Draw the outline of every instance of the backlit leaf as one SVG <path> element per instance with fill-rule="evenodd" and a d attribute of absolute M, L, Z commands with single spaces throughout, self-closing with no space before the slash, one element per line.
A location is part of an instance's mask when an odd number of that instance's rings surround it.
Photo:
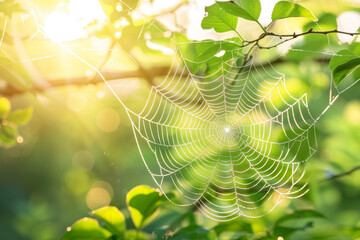
<path fill-rule="evenodd" d="M 6 120 L 17 124 L 25 124 L 29 122 L 32 116 L 33 112 L 33 108 L 31 107 L 29 108 L 23 109 L 14 111 L 9 114 Z"/>
<path fill-rule="evenodd" d="M 340 84 L 341 81 L 346 77 L 359 68 L 360 64 L 360 57 L 357 57 L 337 66 L 333 71 L 333 75 L 334 81 L 336 85 Z"/>
<path fill-rule="evenodd" d="M 294 232 L 300 230 L 305 230 L 313 227 L 313 221 L 317 219 L 319 219 L 326 218 L 322 214 L 313 210 L 301 210 L 295 212 L 291 214 L 286 215 L 275 222 L 274 230 L 274 234 L 277 236 L 288 236 Z"/>
<path fill-rule="evenodd" d="M 236 0 L 238 1 L 230 2 L 217 2 L 222 9 L 228 13 L 234 16 L 235 16 L 248 20 L 253 21 L 257 21 L 259 17 L 261 12 L 261 8 L 260 1 L 258 0 L 251 1 L 241 0 Z"/>
<path fill-rule="evenodd" d="M 238 20 L 237 17 L 234 16 L 228 13 L 220 7 L 219 2 L 205 8 L 205 10 L 207 14 L 203 19 L 201 23 L 201 27 L 204 29 L 214 29 L 215 31 L 220 33 L 225 32 L 232 31 L 236 31 L 236 28 Z"/>
<path fill-rule="evenodd" d="M 274 21 L 278 19 L 288 18 L 293 17 L 304 17 L 310 19 L 314 21 L 317 21 L 317 19 L 312 12 L 308 9 L 296 3 L 292 2 L 284 1 L 279 1 L 275 6 L 272 13 L 272 20 Z"/>
<path fill-rule="evenodd" d="M 152 217 L 154 217 L 162 201 L 162 198 L 160 192 L 148 186 L 141 185 L 132 189 L 127 195 L 126 200 L 134 225 L 139 229 L 145 226 Z"/>
<path fill-rule="evenodd" d="M 92 212 L 93 215 L 100 220 L 105 223 L 106 228 L 115 235 L 122 238 L 124 237 L 125 231 L 126 228 L 124 215 L 115 207 L 103 207 Z"/>
<path fill-rule="evenodd" d="M 111 233 L 107 230 L 100 226 L 98 222 L 94 219 L 88 218 L 83 218 L 74 223 L 68 230 L 68 232 L 60 239 L 63 240 L 103 240 L 108 239 L 111 235 Z"/>
<path fill-rule="evenodd" d="M 0 98 L 0 118 L 2 118 L 7 115 L 10 111 L 11 110 L 11 106 L 10 102 L 7 98 L 1 97 Z"/>
<path fill-rule="evenodd" d="M 135 230 L 127 230 L 125 236 L 125 240 L 135 240 L 133 239 L 140 240 L 144 240 L 153 239 L 149 237 L 147 233 Z"/>

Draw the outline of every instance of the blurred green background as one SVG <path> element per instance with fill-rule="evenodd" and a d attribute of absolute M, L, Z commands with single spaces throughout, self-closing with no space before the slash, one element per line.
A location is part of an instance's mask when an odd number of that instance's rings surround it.
<path fill-rule="evenodd" d="M 31 121 L 19 129 L 20 138 L 17 145 L 10 147 L 0 147 L 0 238 L 12 240 L 35 240 L 58 239 L 73 222 L 96 208 L 109 205 L 125 208 L 125 194 L 135 186 L 142 184 L 155 186 L 140 157 L 129 120 L 123 108 L 104 84 L 85 84 L 81 86 L 63 86 L 36 93 L 26 91 L 20 94 L 10 95 L 2 94 L 10 100 L 14 110 L 33 106 L 34 112 Z M 288 213 L 290 209 L 314 209 L 326 216 L 328 221 L 308 230 L 298 232 L 298 239 L 319 239 L 317 235 L 327 235 L 334 239 L 359 239 L 360 219 L 360 170 L 334 180 L 326 180 L 335 175 L 345 173 L 360 165 L 360 84 L 357 84 L 339 98 L 317 125 L 319 151 L 308 164 L 310 191 L 305 197 L 286 202 L 264 218 L 251 221 L 254 232 L 265 232 L 283 214 Z M 11 20 L 2 16 L 1 27 L 7 22 L 6 32 L 16 40 L 4 42 L 1 48 L 32 75 L 28 82 L 58 79 L 68 80 L 78 76 L 90 80 L 94 74 L 93 70 L 50 40 L 34 34 L 38 30 L 32 14 L 38 17 L 40 22 L 46 25 L 46 15 L 61 8 L 60 1 L 20 1 L 25 9 L 34 13 L 13 14 Z M 320 112 L 328 101 L 330 74 L 328 63 L 312 59 L 327 59 L 325 52 L 339 50 L 338 38 L 329 40 L 326 36 L 314 43 L 304 39 L 291 47 L 308 50 L 295 57 L 291 50 L 284 57 L 296 60 L 275 64 L 276 69 L 286 75 L 288 87 L 294 91 L 308 90 L 313 112 Z M 100 59 L 104 59 L 110 43 L 109 39 L 90 36 L 63 41 L 66 46 L 97 67 Z M 145 80 L 130 78 L 110 82 L 115 90 L 130 109 L 140 109 L 145 104 L 149 86 Z M 319 17 L 327 13 L 334 14 L 335 18 L 345 11 L 359 15 L 359 1 L 333 1 L 301 1 Z M 117 47 L 104 67 L 104 71 L 130 71 L 136 69 L 136 65 Z M 131 49 L 133 53 L 146 67 L 169 64 L 171 57 L 160 53 L 146 53 L 138 48 Z M 275 29 L 282 31 L 287 27 L 292 30 L 302 29 L 307 21 L 290 21 L 279 24 Z M 265 57 L 272 59 L 281 52 L 264 52 Z M 302 56 L 310 52 L 306 44 L 310 45 L 319 53 Z M 0 79 L 2 89 L 8 83 Z M 211 224 L 204 220 L 204 224 Z"/>

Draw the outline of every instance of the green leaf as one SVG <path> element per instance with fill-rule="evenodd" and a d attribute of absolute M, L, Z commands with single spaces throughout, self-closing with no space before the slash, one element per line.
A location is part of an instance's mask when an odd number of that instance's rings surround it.
<path fill-rule="evenodd" d="M 349 50 L 355 54 L 353 55 L 360 55 L 360 42 L 354 42 L 349 45 Z"/>
<path fill-rule="evenodd" d="M 198 75 L 209 74 L 217 72 L 222 65 L 222 62 L 229 60 L 233 56 L 234 50 L 239 49 L 238 45 L 234 42 L 224 41 L 207 41 L 203 42 L 192 42 L 185 44 L 181 44 L 180 49 L 181 55 L 186 59 L 185 62 L 188 69 L 191 73 Z M 213 57 L 218 54 L 222 55 L 219 57 Z M 210 87 L 212 85 L 207 85 Z"/>
<path fill-rule="evenodd" d="M 280 19 L 294 17 L 304 17 L 310 19 L 314 21 L 317 21 L 317 19 L 312 12 L 308 9 L 296 3 L 292 2 L 285 1 L 281 1 L 277 3 L 276 4 L 272 13 L 272 20 L 274 21 Z"/>
<path fill-rule="evenodd" d="M 116 0 L 100 0 L 100 3 L 102 7 L 104 12 L 112 21 L 117 21 L 111 18 L 113 17 L 110 16 L 113 16 L 115 12 L 115 14 L 121 14 L 118 16 L 121 16 L 128 15 L 129 11 L 130 11 L 134 10 L 137 6 L 139 2 L 138 0 L 120 0 L 122 1 Z M 118 6 L 121 6 L 122 11 L 119 12 L 117 9 Z"/>
<path fill-rule="evenodd" d="M 345 63 L 352 59 L 359 57 L 352 52 L 346 49 L 345 49 L 336 53 L 336 55 L 334 55 L 330 61 L 330 69 L 333 71 L 336 67 Z"/>
<path fill-rule="evenodd" d="M 261 12 L 261 4 L 260 0 L 234 0 L 235 3 L 240 6 L 245 10 L 252 16 L 256 19 L 258 20 L 260 16 Z"/>
<path fill-rule="evenodd" d="M 236 31 L 236 28 L 238 20 L 237 17 L 234 16 L 228 13 L 221 8 L 219 2 L 205 8 L 207 15 L 208 16 L 204 17 L 201 23 L 201 27 L 204 29 L 214 29 L 215 31 L 220 33 L 225 32 L 232 31 Z"/>
<path fill-rule="evenodd" d="M 0 132 L 0 142 L 6 147 L 10 147 L 16 144 L 16 139 L 7 137 L 1 130 Z"/>
<path fill-rule="evenodd" d="M 100 0 L 100 3 L 105 14 L 109 17 L 110 17 L 113 12 L 117 10 L 116 9 L 118 1 L 116 0 Z"/>
<path fill-rule="evenodd" d="M 185 219 L 189 219 L 190 216 L 193 216 L 193 211 L 192 213 L 191 209 L 185 208 L 178 208 L 174 207 L 176 208 L 168 208 L 163 212 L 165 213 L 160 214 L 150 223 L 146 226 L 146 229 L 154 229 L 153 234 L 157 236 L 156 240 L 157 239 L 162 239 L 161 237 L 165 236 L 168 231 L 173 229 L 175 226 L 179 226 Z M 168 193 L 167 196 L 169 197 Z"/>
<path fill-rule="evenodd" d="M 138 4 L 139 1 L 137 0 L 121 0 L 122 5 L 124 9 L 127 9 L 132 10 L 136 8 Z"/>
<path fill-rule="evenodd" d="M 6 98 L 2 97 L 0 97 L 0 118 L 2 118 L 7 115 L 10 111 L 11 109 L 11 105 L 10 101 Z"/>
<path fill-rule="evenodd" d="M 335 84 L 338 85 L 344 78 L 352 73 L 356 80 L 360 78 L 360 70 L 356 64 L 356 60 L 354 61 L 350 61 L 357 58 L 359 58 L 360 48 L 360 44 L 353 44 L 350 46 L 352 51 L 345 49 L 340 51 L 331 59 L 330 64 L 330 68 L 332 72 L 334 79 Z M 351 65 L 353 65 L 353 68 L 351 68 Z M 349 68 L 350 66 L 350 69 L 346 69 Z"/>
<path fill-rule="evenodd" d="M 6 147 L 10 147 L 16 144 L 17 127 L 15 124 L 7 123 L 2 123 L 0 129 L 0 140 Z"/>
<path fill-rule="evenodd" d="M 92 212 L 93 215 L 98 219 L 105 223 L 105 227 L 111 232 L 118 237 L 123 238 L 124 238 L 125 230 L 126 229 L 125 220 L 124 216 L 121 211 L 120 211 L 115 207 L 103 207 Z"/>
<path fill-rule="evenodd" d="M 234 231 L 240 231 L 246 233 L 253 233 L 251 224 L 246 222 L 237 220 L 232 220 L 234 221 L 224 222 L 220 223 L 213 228 L 217 235 L 220 235 L 225 232 Z"/>
<path fill-rule="evenodd" d="M 324 218 L 326 217 L 322 214 L 314 210 L 300 210 L 290 214 L 286 215 L 278 220 L 275 224 L 276 225 L 284 222 L 287 221 L 295 219 L 306 218 Z"/>
<path fill-rule="evenodd" d="M 213 56 L 220 51 L 221 47 L 221 45 L 216 42 L 198 42 L 194 43 L 191 43 L 180 46 L 180 49 L 184 58 L 191 60 L 189 61 L 200 62 L 205 61 Z"/>
<path fill-rule="evenodd" d="M 19 12 L 23 12 L 21 5 L 13 0 L 2 0 L 4 1 L 0 1 L 0 12 L 2 12 L 6 15 L 11 17 L 13 13 Z"/>
<path fill-rule="evenodd" d="M 1 125 L 3 133 L 8 137 L 10 138 L 14 138 L 15 139 L 16 135 L 17 137 L 18 129 L 16 125 L 12 123 L 6 122 Z"/>
<path fill-rule="evenodd" d="M 180 229 L 172 238 L 168 238 L 173 240 L 192 239 L 213 240 L 216 239 L 216 235 L 215 232 L 209 230 L 204 228 L 205 227 L 194 225 L 193 225 Z"/>
<path fill-rule="evenodd" d="M 228 13 L 234 16 L 242 18 L 248 20 L 253 21 L 257 21 L 260 15 L 261 11 L 261 7 L 260 0 L 251 0 L 253 1 L 247 0 L 237 0 L 233 2 L 217 2 L 222 9 Z"/>
<path fill-rule="evenodd" d="M 134 239 L 139 240 L 143 240 L 154 239 L 149 237 L 147 233 L 141 231 L 133 230 L 127 230 L 125 234 L 125 240 L 134 240 Z"/>
<path fill-rule="evenodd" d="M 10 113 L 6 119 L 7 121 L 12 122 L 18 124 L 25 124 L 29 122 L 32 116 L 33 112 L 33 108 L 31 107 L 28 108 L 20 110 L 17 110 Z"/>
<path fill-rule="evenodd" d="M 338 25 L 337 24 L 337 15 L 330 13 L 324 13 L 318 17 L 318 21 L 316 22 L 311 21 L 304 25 L 303 30 L 303 31 L 307 31 L 312 28 L 313 30 L 318 31 L 328 31 L 332 30 L 337 29 Z M 328 35 L 325 37 L 337 37 L 337 34 L 332 34 L 334 35 Z"/>
<path fill-rule="evenodd" d="M 333 75 L 334 81 L 336 85 L 340 84 L 341 81 L 346 77 L 356 70 L 360 65 L 360 57 L 359 57 L 352 59 L 343 64 L 337 66 L 333 71 Z"/>
<path fill-rule="evenodd" d="M 30 83 L 32 80 L 32 78 L 26 70 L 20 63 L 14 62 L 8 58 L 5 54 L 0 53 L 0 69 L 2 81 L 3 80 L 7 82 L 13 87 L 20 90 L 25 90 L 31 92 L 33 91 L 30 88 Z"/>
<path fill-rule="evenodd" d="M 128 25 L 122 30 L 122 34 L 120 39 L 119 40 L 121 45 L 124 49 L 128 51 L 134 47 L 136 45 L 140 43 L 138 42 L 143 42 L 143 35 L 142 37 L 143 32 L 142 30 L 146 27 L 145 25 L 139 26 Z"/>
<path fill-rule="evenodd" d="M 83 218 L 74 223 L 68 231 L 61 239 L 62 240 L 104 240 L 108 239 L 111 235 L 111 233 L 107 230 L 101 227 L 98 222 L 94 219 L 88 218 Z"/>
<path fill-rule="evenodd" d="M 160 205 L 162 201 L 161 193 L 154 189 L 148 186 L 141 185 L 132 189 L 127 195 L 126 200 L 134 225 L 139 229 L 143 227 L 149 222 L 151 218 L 155 216 Z"/>
<path fill-rule="evenodd" d="M 233 221 L 226 222 L 222 222 L 217 225 L 213 228 L 219 240 L 220 239 L 233 239 L 242 240 L 249 239 L 253 232 L 251 224 L 246 222 L 246 220 L 231 220 Z"/>
<path fill-rule="evenodd" d="M 288 236 L 294 232 L 300 230 L 305 230 L 313 227 L 313 220 L 321 218 L 326 218 L 322 214 L 313 210 L 300 210 L 302 211 L 297 211 L 292 214 L 286 215 L 278 220 L 275 224 L 274 227 L 274 232 L 275 236 Z"/>

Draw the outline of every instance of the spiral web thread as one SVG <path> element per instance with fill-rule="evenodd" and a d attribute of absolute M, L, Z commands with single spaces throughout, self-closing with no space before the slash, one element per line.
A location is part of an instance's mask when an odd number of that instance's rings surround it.
<path fill-rule="evenodd" d="M 245 66 L 237 66 L 235 62 L 239 59 L 238 50 L 230 51 L 232 58 L 225 61 L 216 56 L 210 57 L 221 62 L 211 74 L 206 74 L 206 69 L 199 68 L 197 72 L 202 74 L 193 73 L 187 65 L 191 63 L 200 66 L 204 62 L 197 62 L 184 58 L 180 48 L 178 48 L 179 59 L 175 58 L 172 68 L 172 74 L 152 88 L 145 107 L 139 115 L 130 114 L 137 140 L 146 142 L 147 146 L 139 145 L 140 151 L 147 151 L 143 148 L 149 148 L 153 156 L 149 158 L 149 153 L 143 154 L 148 170 L 164 193 L 177 191 L 176 202 L 185 205 L 196 205 L 201 212 L 209 217 L 219 221 L 226 221 L 240 216 L 255 217 L 271 210 L 285 198 L 299 197 L 307 192 L 306 183 L 300 183 L 305 173 L 301 164 L 309 159 L 315 151 L 316 145 L 314 127 L 315 120 L 309 111 L 306 94 L 298 98 L 292 97 L 285 85 L 285 77 L 273 69 L 267 70 L 260 63 L 254 64 L 255 59 Z M 261 213 L 255 210 L 261 208 Z"/>
<path fill-rule="evenodd" d="M 227 221 L 241 216 L 250 217 L 260 217 L 271 211 L 283 200 L 301 197 L 308 191 L 305 175 L 305 163 L 316 151 L 317 146 L 315 131 L 315 124 L 330 107 L 341 93 L 349 89 L 354 83 L 341 91 L 336 88 L 330 90 L 329 104 L 319 116 L 313 117 L 310 112 L 306 93 L 297 98 L 292 96 L 285 83 L 285 76 L 275 70 L 268 61 L 268 68 L 263 65 L 256 55 L 250 63 L 244 66 L 236 66 L 240 55 L 239 49 L 230 51 L 222 49 L 220 44 L 219 52 L 210 58 L 199 62 L 185 58 L 180 46 L 168 76 L 157 85 L 152 87 L 146 104 L 140 114 L 129 113 L 140 151 L 149 172 L 163 193 L 178 193 L 170 201 L 181 206 L 194 205 L 205 215 L 217 221 Z M 231 54 L 231 58 L 227 60 L 221 59 L 227 54 Z M 206 73 L 208 67 L 214 67 L 210 74 Z M 188 65 L 196 65 L 195 73 Z M 215 62 L 212 66 L 203 62 Z"/>
<path fill-rule="evenodd" d="M 359 79 L 340 91 L 331 81 L 329 104 L 319 116 L 313 117 L 310 112 L 306 93 L 298 97 L 294 97 L 286 86 L 284 75 L 276 71 L 269 61 L 265 67 L 256 54 L 247 65 L 238 64 L 238 60 L 242 58 L 241 48 L 229 50 L 220 42 L 211 42 L 219 46 L 218 51 L 202 61 L 195 61 L 196 57 L 186 58 L 184 50 L 188 44 L 202 44 L 197 42 L 177 43 L 177 49 L 168 76 L 164 79 L 159 79 L 151 89 L 146 103 L 141 113 L 135 113 L 126 106 L 111 86 L 96 68 L 64 45 L 58 42 L 59 46 L 99 74 L 116 98 L 125 109 L 132 123 L 134 133 L 140 153 L 149 172 L 160 189 L 170 201 L 179 206 L 196 206 L 198 210 L 208 217 L 217 221 L 228 221 L 241 216 L 250 217 L 260 217 L 268 213 L 284 200 L 300 197 L 308 191 L 305 175 L 305 163 L 315 153 L 317 146 L 315 132 L 315 124 L 341 94 L 356 84 Z M 42 27 L 34 16 L 38 28 L 38 32 L 46 37 Z M 306 51 L 299 49 L 289 49 L 293 51 Z M 149 28 L 154 26 L 161 32 L 155 25 L 149 24 Z M 175 192 L 174 196 L 166 195 Z M 334 53 L 321 53 L 334 55 Z"/>

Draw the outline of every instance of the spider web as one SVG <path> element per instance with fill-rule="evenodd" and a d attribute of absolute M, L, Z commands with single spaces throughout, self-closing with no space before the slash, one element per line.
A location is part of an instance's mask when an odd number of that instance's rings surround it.
<path fill-rule="evenodd" d="M 169 199 L 176 204 L 195 205 L 205 215 L 219 221 L 231 220 L 240 216 L 258 217 L 271 210 L 285 198 L 295 198 L 303 195 L 308 191 L 306 183 L 300 183 L 306 171 L 301 164 L 307 161 L 314 153 L 316 148 L 315 131 L 314 127 L 315 121 L 308 108 L 306 94 L 298 98 L 292 97 L 285 84 L 285 76 L 271 67 L 267 69 L 254 57 L 249 64 L 237 66 L 238 59 L 242 57 L 241 50 L 223 50 L 220 42 L 219 52 L 205 61 L 213 63 L 211 71 L 207 71 L 209 66 L 202 61 L 198 62 L 185 58 L 180 46 L 177 51 L 179 58 L 174 59 L 171 74 L 156 86 L 153 86 L 145 106 L 139 115 L 130 114 L 135 135 L 138 141 L 147 143 L 138 146 L 143 155 L 147 168 L 157 184 L 164 193 L 177 192 L 175 199 Z M 150 158 L 148 149 L 152 155 Z"/>
<path fill-rule="evenodd" d="M 315 125 L 341 94 L 353 86 L 357 80 L 341 90 L 331 81 L 329 103 L 320 114 L 314 117 L 309 110 L 307 93 L 297 97 L 292 95 L 286 85 L 285 75 L 277 71 L 269 62 L 263 64 L 256 53 L 249 63 L 244 65 L 238 62 L 243 58 L 242 48 L 228 50 L 227 41 L 209 41 L 209 50 L 218 49 L 204 60 L 201 55 L 210 55 L 206 52 L 187 58 L 188 47 L 192 51 L 205 42 L 177 43 L 176 53 L 167 77 L 152 87 L 145 106 L 139 114 L 128 112 L 139 149 L 147 169 L 160 189 L 171 202 L 180 206 L 196 206 L 198 210 L 206 216 L 217 221 L 228 221 L 242 216 L 254 218 L 266 215 L 284 200 L 301 197 L 309 191 L 305 175 L 306 163 L 314 154 L 317 148 Z M 303 51 L 298 48 L 293 51 Z"/>
<path fill-rule="evenodd" d="M 357 82 L 354 82 L 341 91 L 331 82 L 329 103 L 319 115 L 314 117 L 309 109 L 307 93 L 294 97 L 286 85 L 285 75 L 279 72 L 268 62 L 262 62 L 257 54 L 253 55 L 250 61 L 245 64 L 240 61 L 243 57 L 242 48 L 229 48 L 229 42 L 225 41 L 188 42 L 186 43 L 176 42 L 176 53 L 166 78 L 157 80 L 151 89 L 145 105 L 138 114 L 128 108 L 97 69 L 61 43 L 57 43 L 68 52 L 95 71 L 102 77 L 105 83 L 126 110 L 132 124 L 133 130 L 140 153 L 148 171 L 165 196 L 173 203 L 180 206 L 196 206 L 198 210 L 208 217 L 217 221 L 228 221 L 242 216 L 249 217 L 260 217 L 268 213 L 284 200 L 300 197 L 308 192 L 305 174 L 306 163 L 316 151 L 317 146 L 315 128 L 315 124 L 341 94 Z M 193 50 L 201 48 L 203 44 L 208 44 L 207 50 L 197 54 L 188 54 Z M 38 32 L 45 35 L 39 23 Z M 304 51 L 300 49 L 289 49 L 295 51 Z M 150 23 L 148 27 L 157 27 Z"/>

